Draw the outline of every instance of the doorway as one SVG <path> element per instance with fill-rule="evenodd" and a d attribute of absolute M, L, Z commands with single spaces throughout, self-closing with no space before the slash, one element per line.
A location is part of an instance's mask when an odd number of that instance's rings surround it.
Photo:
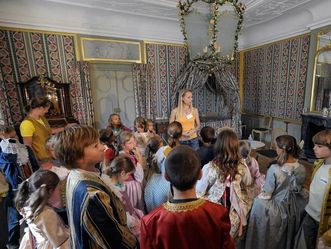
<path fill-rule="evenodd" d="M 128 64 L 93 63 L 91 63 L 91 82 L 93 99 L 95 114 L 96 128 L 98 129 L 105 128 L 108 124 L 108 118 L 111 113 L 119 113 L 123 124 L 131 129 L 133 128 L 133 123 L 136 116 L 135 112 L 133 87 L 132 72 L 132 65 Z"/>

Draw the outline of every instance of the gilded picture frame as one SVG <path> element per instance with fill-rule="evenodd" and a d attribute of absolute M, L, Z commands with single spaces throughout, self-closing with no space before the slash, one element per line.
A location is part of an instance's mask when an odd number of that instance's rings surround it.
<path fill-rule="evenodd" d="M 81 37 L 80 39 L 81 43 L 82 55 L 84 61 L 114 62 L 123 63 L 143 63 L 142 58 L 142 49 L 143 45 L 141 41 L 133 41 L 123 40 L 107 39 L 95 38 Z"/>

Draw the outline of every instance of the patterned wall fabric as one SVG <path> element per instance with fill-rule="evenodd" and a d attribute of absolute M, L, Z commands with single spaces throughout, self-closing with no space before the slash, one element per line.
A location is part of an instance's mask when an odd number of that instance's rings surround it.
<path fill-rule="evenodd" d="M 186 62 L 186 48 L 182 46 L 175 46 L 155 44 L 148 43 L 146 46 L 147 63 L 151 66 L 151 82 L 155 82 L 155 87 L 153 88 L 153 92 L 152 96 L 154 96 L 152 106 L 155 106 L 155 110 L 153 112 L 156 117 L 169 116 L 171 111 L 171 97 L 173 94 L 174 84 L 176 77 L 184 66 Z"/>
<path fill-rule="evenodd" d="M 88 116 L 90 112 L 85 112 L 85 109 L 90 109 L 81 101 L 80 96 L 84 95 L 82 91 L 87 91 L 91 89 L 87 86 L 91 83 L 85 80 L 89 80 L 88 75 L 82 77 L 81 73 L 88 72 L 88 70 L 84 70 L 84 66 L 77 63 L 75 51 L 74 37 L 70 35 L 48 34 L 37 32 L 28 32 L 5 30 L 0 30 L 0 68 L 1 72 L 0 83 L 1 95 L 7 95 L 6 106 L 1 105 L 2 113 L 5 117 L 5 121 L 10 124 L 17 123 L 24 117 L 23 108 L 19 101 L 17 82 L 24 82 L 35 76 L 42 75 L 47 76 L 58 82 L 62 82 L 71 83 L 71 93 L 74 117 L 81 123 L 88 124 L 92 124 Z M 6 115 L 5 108 L 9 107 L 10 112 L 10 116 Z"/>
<path fill-rule="evenodd" d="M 282 41 L 251 50 L 244 53 L 244 103 L 243 107 L 245 112 L 263 115 L 270 115 L 274 117 L 288 119 L 299 119 L 303 109 L 308 62 L 310 39 L 309 35 L 303 36 L 284 41 Z"/>
<path fill-rule="evenodd" d="M 148 119 L 153 119 L 155 109 L 153 105 L 153 93 L 155 93 L 155 84 L 152 83 L 151 78 L 151 66 L 148 64 L 134 64 L 132 69 L 133 75 L 133 81 L 135 109 L 136 115 L 144 117 Z"/>
<path fill-rule="evenodd" d="M 172 108 L 171 103 L 171 98 L 174 93 L 175 80 L 180 71 L 183 70 L 186 63 L 186 47 L 165 45 L 148 43 L 146 45 L 147 63 L 151 65 L 151 81 L 155 83 L 152 96 L 155 109 L 153 112 L 156 117 L 163 117 L 161 116 L 169 117 Z M 194 99 L 192 104 L 199 109 L 200 114 L 204 114 L 210 112 L 215 112 L 220 113 L 223 105 L 220 102 L 220 98 L 211 92 L 204 86 L 200 92 L 194 92 L 193 95 Z M 239 78 L 239 60 L 233 65 L 233 73 Z"/>

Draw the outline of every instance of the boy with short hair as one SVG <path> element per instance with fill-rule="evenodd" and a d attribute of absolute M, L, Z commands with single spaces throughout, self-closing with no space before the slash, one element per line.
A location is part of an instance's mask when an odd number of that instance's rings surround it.
<path fill-rule="evenodd" d="M 215 129 L 209 126 L 206 126 L 202 128 L 200 132 L 201 140 L 202 144 L 197 151 L 198 154 L 201 162 L 201 168 L 206 164 L 210 162 L 210 161 L 214 159 L 214 155 L 213 144 L 215 141 Z"/>
<path fill-rule="evenodd" d="M 314 152 L 317 159 L 314 163 L 315 167 L 312 174 L 309 192 L 309 201 L 305 209 L 306 213 L 303 219 L 301 227 L 297 235 L 297 241 L 295 248 L 301 249 L 302 248 L 308 249 L 321 248 L 331 248 L 331 230 L 329 220 L 330 219 L 329 204 L 331 201 L 331 129 L 318 132 L 312 138 L 314 145 Z M 319 241 L 318 247 L 316 247 L 316 242 Z"/>
<path fill-rule="evenodd" d="M 141 227 L 141 240 L 140 244 L 142 249 L 157 248 L 169 249 L 176 248 L 185 248 L 196 249 L 205 248 L 212 249 L 221 248 L 225 249 L 234 248 L 234 243 L 229 233 L 231 225 L 227 209 L 220 205 L 196 197 L 195 187 L 197 180 L 201 178 L 202 174 L 200 166 L 200 162 L 197 154 L 193 149 L 184 145 L 175 147 L 169 154 L 165 163 L 165 178 L 170 182 L 173 193 L 173 199 L 167 202 L 144 217 L 143 216 Z"/>
<path fill-rule="evenodd" d="M 98 131 L 91 127 L 85 126 L 74 126 L 66 129 L 57 135 L 57 143 L 55 147 L 55 152 L 57 157 L 64 166 L 71 170 L 68 176 L 67 183 L 66 197 L 70 232 L 71 248 L 79 248 L 83 249 L 94 248 L 137 248 L 137 241 L 135 237 L 129 230 L 127 226 L 126 215 L 124 207 L 120 200 L 107 186 L 100 178 L 100 174 L 96 168 L 95 165 L 103 160 L 104 154 L 104 146 L 100 143 Z"/>

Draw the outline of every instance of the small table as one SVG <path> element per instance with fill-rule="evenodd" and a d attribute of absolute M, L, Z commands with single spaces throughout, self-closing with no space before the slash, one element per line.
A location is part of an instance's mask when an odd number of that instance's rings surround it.
<path fill-rule="evenodd" d="M 250 143 L 251 147 L 252 150 L 256 150 L 264 147 L 265 145 L 266 144 L 260 141 L 254 140 L 250 142 L 247 140 L 240 140 L 243 141 Z"/>

